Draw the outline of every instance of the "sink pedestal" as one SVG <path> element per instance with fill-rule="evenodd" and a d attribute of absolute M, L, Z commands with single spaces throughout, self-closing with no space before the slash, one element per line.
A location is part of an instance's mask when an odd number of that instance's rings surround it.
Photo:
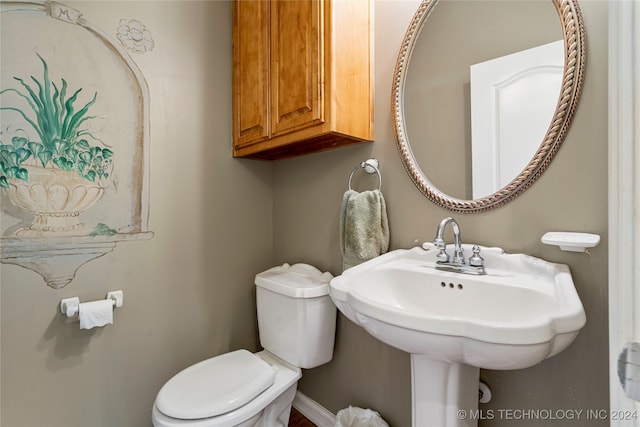
<path fill-rule="evenodd" d="M 411 354 L 412 378 L 412 427 L 476 427 L 477 423 L 479 368 L 463 364 L 432 360 L 423 355 L 417 354 Z"/>

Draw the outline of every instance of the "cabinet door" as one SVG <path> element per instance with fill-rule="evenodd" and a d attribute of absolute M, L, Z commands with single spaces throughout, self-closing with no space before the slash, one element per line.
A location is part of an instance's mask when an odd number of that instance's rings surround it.
<path fill-rule="evenodd" d="M 233 122 L 234 140 L 237 147 L 264 140 L 269 139 L 269 82 L 270 50 L 269 40 L 270 18 L 270 2 L 266 1 L 243 0 L 233 2 L 233 92 L 234 107 Z"/>
<path fill-rule="evenodd" d="M 298 129 L 324 122 L 323 90 L 324 72 L 324 25 L 323 0 L 285 0 L 271 2 L 271 114 L 272 136 L 277 136 Z"/>

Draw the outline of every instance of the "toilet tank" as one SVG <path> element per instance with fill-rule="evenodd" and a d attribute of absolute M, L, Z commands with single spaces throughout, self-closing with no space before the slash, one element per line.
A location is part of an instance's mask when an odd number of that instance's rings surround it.
<path fill-rule="evenodd" d="M 333 277 L 329 272 L 324 273 L 309 264 L 283 264 L 256 275 L 256 287 L 257 313 L 261 346 L 269 352 L 294 366 L 302 368 L 312 368 L 328 362 L 332 359 L 335 338 L 336 308 L 329 296 L 329 282 Z"/>

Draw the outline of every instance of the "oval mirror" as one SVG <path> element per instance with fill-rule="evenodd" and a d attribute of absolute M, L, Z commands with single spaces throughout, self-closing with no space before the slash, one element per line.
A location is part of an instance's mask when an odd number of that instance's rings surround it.
<path fill-rule="evenodd" d="M 396 65 L 392 89 L 393 118 L 397 146 L 405 169 L 418 189 L 433 202 L 452 211 L 465 213 L 486 211 L 503 205 L 518 196 L 535 182 L 551 162 L 566 134 L 581 92 L 585 61 L 584 26 L 577 0 L 521 0 L 509 2 L 486 0 L 422 0 L 403 39 Z"/>

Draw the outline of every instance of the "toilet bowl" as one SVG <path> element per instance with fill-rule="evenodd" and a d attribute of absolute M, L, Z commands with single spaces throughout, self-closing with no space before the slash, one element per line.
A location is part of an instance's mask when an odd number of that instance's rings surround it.
<path fill-rule="evenodd" d="M 256 275 L 256 296 L 260 342 L 265 349 L 255 354 L 243 349 L 210 358 L 184 369 L 169 380 L 158 393 L 152 411 L 152 422 L 155 427 L 250 427 L 286 427 L 299 380 L 302 374 L 301 368 L 312 368 L 328 362 L 332 359 L 335 333 L 336 308 L 328 296 L 328 283 L 333 276 L 306 264 L 285 264 Z"/>

